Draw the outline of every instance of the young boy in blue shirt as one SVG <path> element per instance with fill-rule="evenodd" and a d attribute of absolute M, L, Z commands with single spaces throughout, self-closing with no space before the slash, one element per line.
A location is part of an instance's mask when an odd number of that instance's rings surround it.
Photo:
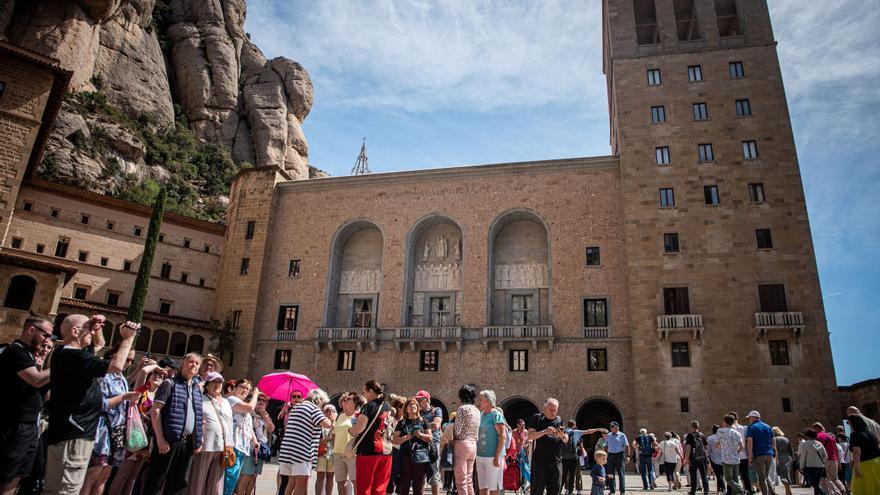
<path fill-rule="evenodd" d="M 603 495 L 605 486 L 606 477 L 605 466 L 607 462 L 607 453 L 602 450 L 596 450 L 594 456 L 596 463 L 591 470 L 592 486 L 591 491 L 591 495 Z"/>

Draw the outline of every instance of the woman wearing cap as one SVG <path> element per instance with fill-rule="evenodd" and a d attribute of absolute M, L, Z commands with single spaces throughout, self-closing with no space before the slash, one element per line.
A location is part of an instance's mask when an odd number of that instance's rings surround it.
<path fill-rule="evenodd" d="M 220 495 L 223 490 L 225 467 L 223 463 L 223 452 L 226 446 L 233 445 L 232 430 L 232 409 L 227 401 L 223 399 L 221 392 L 224 383 L 222 375 L 216 372 L 210 372 L 207 376 L 204 386 L 203 405 L 203 437 L 202 450 L 194 456 L 188 486 L 188 495 Z"/>

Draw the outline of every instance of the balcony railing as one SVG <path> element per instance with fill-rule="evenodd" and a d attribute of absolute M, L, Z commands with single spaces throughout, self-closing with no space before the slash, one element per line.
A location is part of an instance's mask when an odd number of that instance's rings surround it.
<path fill-rule="evenodd" d="M 364 343 L 369 343 L 374 350 L 378 348 L 377 333 L 376 328 L 316 328 L 317 336 L 315 343 L 316 349 L 319 350 L 322 343 L 327 345 L 331 351 L 335 349 L 335 344 L 343 342 L 348 343 L 356 343 L 358 350 L 362 350 Z"/>
<path fill-rule="evenodd" d="M 755 330 L 758 338 L 766 337 L 767 333 L 771 330 L 791 330 L 795 338 L 799 338 L 805 327 L 803 316 L 802 312 L 759 312 L 755 314 Z"/>
<path fill-rule="evenodd" d="M 609 338 L 610 333 L 608 327 L 583 327 L 583 334 L 585 339 L 605 339 Z"/>
<path fill-rule="evenodd" d="M 483 327 L 482 332 L 482 337 L 484 350 L 488 350 L 489 342 L 496 341 L 502 350 L 505 342 L 530 341 L 534 349 L 537 350 L 538 342 L 543 340 L 547 342 L 552 351 L 554 343 L 553 329 L 553 325 L 524 325 L 520 326 L 491 326 Z"/>
<path fill-rule="evenodd" d="M 440 342 L 442 350 L 446 351 L 446 347 L 449 342 L 455 342 L 460 350 L 462 346 L 462 327 L 399 327 L 394 329 L 394 340 L 397 350 L 400 351 L 402 343 L 409 343 L 410 349 L 414 351 L 418 342 Z"/>
<path fill-rule="evenodd" d="M 275 341 L 292 341 L 296 340 L 296 334 L 297 334 L 296 330 L 276 330 Z"/>
<path fill-rule="evenodd" d="M 659 315 L 657 318 L 657 329 L 661 338 L 667 339 L 672 332 L 690 332 L 695 340 L 701 339 L 704 330 L 702 314 L 675 314 L 673 315 Z"/>

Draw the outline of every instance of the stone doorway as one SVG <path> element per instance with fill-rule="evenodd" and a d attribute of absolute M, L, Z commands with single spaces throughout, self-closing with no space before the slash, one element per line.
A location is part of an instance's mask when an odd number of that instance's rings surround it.
<path fill-rule="evenodd" d="M 518 419 L 524 419 L 527 423 L 529 418 L 540 411 L 537 405 L 530 400 L 524 397 L 510 397 L 501 403 L 501 407 L 504 412 L 505 419 L 511 428 L 516 428 Z"/>
<path fill-rule="evenodd" d="M 611 400 L 604 398 L 593 398 L 585 401 L 581 404 L 577 410 L 575 422 L 576 421 L 578 429 L 603 428 L 608 429 L 611 421 L 617 421 L 622 431 L 624 427 L 623 416 L 619 409 Z M 583 438 L 584 447 L 587 449 L 589 462 L 592 465 L 594 461 L 593 454 L 596 443 L 601 436 L 598 432 Z"/>

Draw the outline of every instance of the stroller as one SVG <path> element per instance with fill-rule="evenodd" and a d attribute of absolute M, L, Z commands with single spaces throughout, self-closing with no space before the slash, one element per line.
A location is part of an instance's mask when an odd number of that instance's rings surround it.
<path fill-rule="evenodd" d="M 506 466 L 503 477 L 503 486 L 505 491 L 509 491 L 521 495 L 525 495 L 526 492 L 524 488 L 523 482 L 530 482 L 530 467 L 528 463 L 528 458 L 523 448 L 518 454 L 514 449 L 509 449 L 505 458 Z"/>

